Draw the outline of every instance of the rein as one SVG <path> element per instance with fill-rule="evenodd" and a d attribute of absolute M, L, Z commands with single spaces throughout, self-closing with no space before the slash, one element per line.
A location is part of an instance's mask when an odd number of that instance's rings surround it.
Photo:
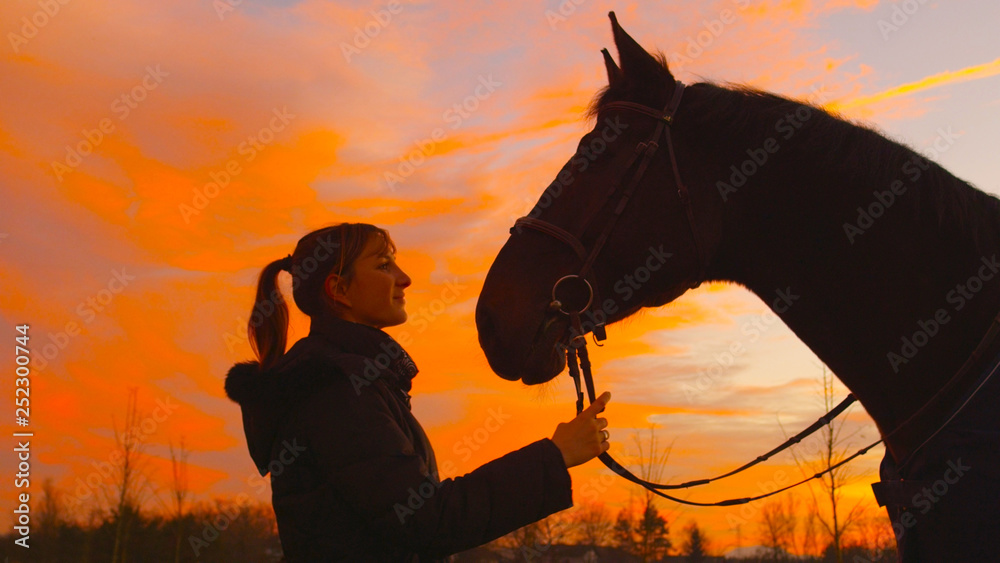
<path fill-rule="evenodd" d="M 599 454 L 598 459 L 613 472 L 659 496 L 678 503 L 693 506 L 731 506 L 744 504 L 772 496 L 825 475 L 854 459 L 866 453 L 883 440 L 878 440 L 859 450 L 850 456 L 812 476 L 792 484 L 767 493 L 752 497 L 735 498 L 714 502 L 696 502 L 683 499 L 661 492 L 665 490 L 686 489 L 707 484 L 739 473 L 769 459 L 773 456 L 796 444 L 830 422 L 857 400 L 850 393 L 844 400 L 810 426 L 777 447 L 736 469 L 711 478 L 695 480 L 673 485 L 650 482 L 635 475 L 606 452 Z M 581 387 L 580 366 L 583 370 L 583 381 L 591 404 L 596 400 L 596 395 L 585 338 L 579 338 L 580 345 L 571 344 L 566 351 L 569 374 L 573 378 L 577 393 L 576 408 L 577 416 L 584 410 L 584 397 Z M 570 322 L 579 329 L 580 322 L 578 313 L 572 313 Z M 577 361 L 579 355 L 579 366 Z"/>
<path fill-rule="evenodd" d="M 630 170 L 637 159 L 641 157 L 638 168 L 624 189 L 611 218 L 599 235 L 589 253 L 580 238 L 564 229 L 546 221 L 531 217 L 518 218 L 510 234 L 524 226 L 555 238 L 570 246 L 583 263 L 579 273 L 563 276 L 553 286 L 549 310 L 567 315 L 570 320 L 568 328 L 570 336 L 566 345 L 567 364 L 576 389 L 576 411 L 578 415 L 584 410 L 584 385 L 591 404 L 596 400 L 596 393 L 580 315 L 590 310 L 600 299 L 595 297 L 597 283 L 592 267 L 659 147 L 658 139 L 664 134 L 679 199 L 684 208 L 692 234 L 699 271 L 689 284 L 689 288 L 698 287 L 704 278 L 707 265 L 707 254 L 696 225 L 689 192 L 681 178 L 670 133 L 670 127 L 684 91 L 684 85 L 677 80 L 672 97 L 662 112 L 631 102 L 611 102 L 602 109 L 627 109 L 656 119 L 657 125 L 653 134 L 646 142 L 639 142 L 625 169 Z M 950 380 L 921 407 L 889 433 L 826 469 L 798 482 L 758 496 L 731 499 L 714 502 L 697 502 L 680 499 L 661 491 L 686 489 L 707 484 L 736 474 L 765 461 L 804 439 L 830 422 L 857 400 L 852 394 L 807 428 L 770 451 L 731 471 L 711 478 L 695 480 L 673 485 L 654 483 L 636 476 L 605 451 L 597 457 L 613 472 L 659 496 L 681 504 L 696 506 L 729 506 L 745 504 L 777 494 L 825 475 L 867 452 L 880 443 L 895 435 L 922 415 L 947 391 L 953 388 L 978 362 L 995 337 L 1000 333 L 1000 312 L 971 355 Z M 903 466 L 925 445 L 959 414 L 996 371 L 995 366 L 937 430 L 931 434 L 898 465 Z M 573 307 L 571 298 L 560 299 L 559 286 L 578 281 L 587 292 L 586 304 Z M 595 344 L 606 339 L 603 317 L 594 317 L 602 319 L 593 328 Z M 592 285 L 588 278 L 595 279 Z"/>
<path fill-rule="evenodd" d="M 833 420 L 857 399 L 850 393 L 844 400 L 810 426 L 777 447 L 736 469 L 715 477 L 690 481 L 674 485 L 653 483 L 636 476 L 606 452 L 599 455 L 598 459 L 613 472 L 659 496 L 678 503 L 694 506 L 730 506 L 744 504 L 772 496 L 818 478 L 865 454 L 874 447 L 893 436 L 915 420 L 936 402 L 941 395 L 956 384 L 975 366 L 994 339 L 1000 332 L 1000 313 L 997 314 L 987 332 L 971 355 L 953 377 L 919 409 L 882 438 L 858 450 L 850 456 L 807 478 L 771 492 L 752 497 L 736 498 L 713 502 L 694 502 L 672 496 L 660 491 L 686 489 L 707 484 L 736 474 L 768 459 L 802 440 Z M 578 415 L 582 412 L 584 405 L 580 371 L 582 366 L 584 383 L 591 405 L 595 401 L 596 395 L 585 338 L 578 338 L 579 345 L 572 344 L 567 347 L 567 363 L 577 391 L 576 410 Z M 953 420 L 985 385 L 998 369 L 999 365 L 993 367 L 979 382 L 958 408 L 930 435 L 901 462 L 897 466 L 902 467 L 924 446 Z M 571 323 L 580 329 L 579 313 L 571 313 Z"/>

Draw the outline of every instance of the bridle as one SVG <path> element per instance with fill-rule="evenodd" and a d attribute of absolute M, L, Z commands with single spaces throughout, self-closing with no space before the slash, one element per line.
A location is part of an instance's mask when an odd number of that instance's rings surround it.
<path fill-rule="evenodd" d="M 601 305 L 600 296 L 596 294 L 596 279 L 592 266 L 610 236 L 658 149 L 661 136 L 665 135 L 668 151 L 680 201 L 685 210 L 693 238 L 699 271 L 690 284 L 691 289 L 701 284 L 706 266 L 704 245 L 696 226 L 689 191 L 681 179 L 669 128 L 679 105 L 684 91 L 684 84 L 677 80 L 672 97 L 661 113 L 643 105 L 630 102 L 612 102 L 602 108 L 602 112 L 614 109 L 627 109 L 656 119 L 655 131 L 646 142 L 639 143 L 625 168 L 627 173 L 639 159 L 638 167 L 623 190 L 612 215 L 588 253 L 579 236 L 549 222 L 528 216 L 517 219 L 510 233 L 525 227 L 547 234 L 570 246 L 582 261 L 579 273 L 565 276 L 556 281 L 553 287 L 553 300 L 549 309 L 572 315 L 573 313 L 564 309 L 564 301 L 558 298 L 560 285 L 582 281 L 589 298 L 585 306 L 577 307 L 576 315 L 581 314 Z M 593 330 L 596 341 L 603 341 L 606 337 L 603 321 L 597 321 Z M 616 183 L 606 196 L 610 198 L 618 188 Z M 574 337 L 582 337 L 584 333 L 579 331 Z M 595 280 L 592 285 L 588 279 Z M 591 318 L 602 318 L 598 315 Z"/>
<path fill-rule="evenodd" d="M 549 310 L 567 315 L 569 319 L 569 336 L 566 346 L 567 362 L 577 393 L 576 409 L 578 414 L 585 408 L 579 367 L 583 368 L 585 386 L 591 403 L 596 397 L 581 316 L 602 303 L 596 292 L 597 285 L 593 265 L 659 148 L 661 136 L 665 137 L 667 149 L 679 199 L 684 209 L 691 232 L 699 271 L 689 283 L 688 287 L 693 289 L 699 286 L 704 278 L 707 259 L 705 246 L 697 229 L 689 192 L 680 175 L 670 130 L 684 91 L 684 85 L 677 80 L 672 97 L 661 113 L 646 106 L 630 102 L 611 102 L 601 110 L 624 109 L 656 119 L 656 128 L 647 141 L 639 143 L 625 168 L 626 174 L 639 159 L 638 166 L 623 190 L 610 219 L 601 231 L 588 253 L 579 236 L 549 222 L 528 216 L 517 219 L 510 231 L 512 235 L 524 227 L 549 235 L 569 246 L 583 262 L 578 273 L 560 277 L 553 286 Z M 743 504 L 781 492 L 799 483 L 762 495 L 750 498 L 733 499 L 712 503 L 699 503 L 673 497 L 660 491 L 687 488 L 706 484 L 735 474 L 766 460 L 822 427 L 854 402 L 854 396 L 850 396 L 811 426 L 782 445 L 735 470 L 720 476 L 674 485 L 652 483 L 636 476 L 605 452 L 597 456 L 607 467 L 620 476 L 644 487 L 653 493 L 679 503 L 700 506 L 723 506 Z M 587 294 L 586 302 L 567 308 L 568 299 L 560 299 L 560 286 L 576 282 Z M 595 320 L 593 332 L 596 343 L 606 339 L 603 317 L 591 315 Z M 868 451 L 877 442 L 826 470 L 803 482 L 819 476 Z M 606 197 L 611 198 L 618 186 L 614 185 Z"/>
<path fill-rule="evenodd" d="M 692 236 L 699 271 L 689 283 L 688 288 L 697 288 L 704 279 L 707 263 L 706 249 L 696 225 L 689 192 L 680 175 L 670 130 L 684 91 L 684 85 L 677 80 L 672 97 L 661 112 L 633 102 L 612 102 L 602 108 L 602 112 L 613 109 L 625 109 L 656 119 L 656 129 L 647 141 L 639 143 L 625 168 L 626 174 L 640 157 L 638 166 L 623 190 L 612 215 L 589 251 L 578 236 L 552 223 L 529 216 L 518 218 L 510 231 L 512 235 L 524 227 L 549 235 L 569 246 L 583 262 L 578 274 L 565 275 L 554 282 L 549 310 L 569 316 L 568 337 L 565 344 L 569 372 L 574 381 L 577 396 L 576 407 L 577 415 L 583 411 L 584 405 L 580 368 L 583 368 L 583 381 L 591 404 L 596 400 L 596 396 L 581 315 L 603 305 L 596 290 L 597 286 L 593 265 L 659 148 L 659 139 L 664 135 L 679 199 L 684 208 Z M 684 489 L 704 485 L 736 474 L 765 461 L 795 444 L 829 423 L 856 401 L 853 393 L 807 428 L 777 447 L 736 469 L 714 477 L 671 485 L 654 483 L 636 476 L 606 452 L 598 456 L 604 465 L 620 476 L 647 489 L 654 494 L 682 504 L 697 506 L 728 506 L 745 504 L 777 494 L 825 475 L 867 452 L 908 425 L 926 411 L 949 387 L 953 387 L 979 360 L 992 340 L 1000 333 L 1000 313 L 973 353 L 949 382 L 924 405 L 889 433 L 822 471 L 795 483 L 761 495 L 706 503 L 685 500 L 666 494 L 661 491 Z M 574 283 L 587 294 L 585 303 L 570 303 L 573 291 L 560 293 L 560 286 Z M 603 316 L 591 314 L 595 344 L 606 339 Z M 944 424 L 916 449 L 921 448 L 953 419 L 971 399 L 970 395 Z M 995 372 L 995 367 L 972 393 L 976 393 Z M 607 194 L 608 199 L 617 192 L 615 184 Z M 586 231 L 589 220 L 583 224 L 582 232 Z"/>

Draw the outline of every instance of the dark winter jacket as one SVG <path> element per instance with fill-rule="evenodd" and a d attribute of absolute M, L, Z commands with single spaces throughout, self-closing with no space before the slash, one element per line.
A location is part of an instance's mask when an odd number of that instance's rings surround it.
<path fill-rule="evenodd" d="M 225 385 L 227 395 L 241 406 L 249 452 L 261 475 L 271 474 L 272 500 L 287 561 L 428 561 L 480 545 L 572 505 L 571 480 L 558 448 L 546 438 L 491 462 L 462 477 L 439 480 L 432 447 L 409 407 L 410 380 L 418 370 L 400 346 L 380 329 L 335 319 L 314 323 L 309 335 L 296 343 L 271 370 L 262 370 L 257 362 L 240 363 L 230 369 Z"/>

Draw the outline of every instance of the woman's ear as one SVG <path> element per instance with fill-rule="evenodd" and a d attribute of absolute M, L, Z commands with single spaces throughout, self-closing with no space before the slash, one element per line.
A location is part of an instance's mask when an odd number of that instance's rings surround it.
<path fill-rule="evenodd" d="M 350 307 L 353 306 L 346 294 L 346 286 L 342 283 L 342 278 L 336 274 L 331 273 L 326 279 L 324 285 L 324 291 L 327 297 L 334 303 L 341 306 Z"/>

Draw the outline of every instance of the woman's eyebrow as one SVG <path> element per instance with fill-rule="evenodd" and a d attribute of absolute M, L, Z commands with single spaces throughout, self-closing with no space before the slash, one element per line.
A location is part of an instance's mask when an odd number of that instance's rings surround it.
<path fill-rule="evenodd" d="M 393 254 L 387 251 L 376 251 L 374 252 L 370 252 L 363 255 L 364 258 L 369 257 L 380 258 L 378 259 L 385 258 L 394 258 Z"/>

